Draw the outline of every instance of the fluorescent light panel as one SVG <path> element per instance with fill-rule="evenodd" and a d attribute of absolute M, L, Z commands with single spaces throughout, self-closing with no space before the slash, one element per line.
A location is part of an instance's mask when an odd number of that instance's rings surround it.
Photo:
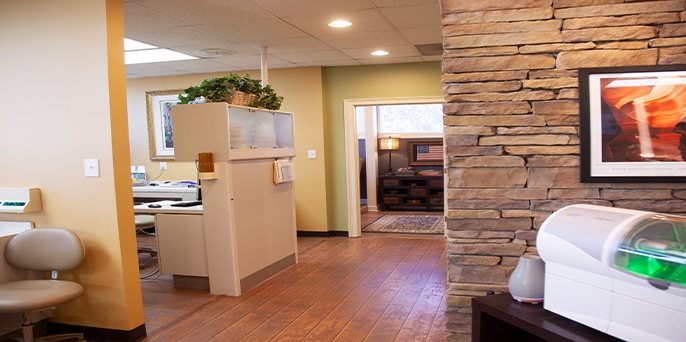
<path fill-rule="evenodd" d="M 133 64 L 150 63 L 185 60 L 197 59 L 197 57 L 184 54 L 167 49 L 158 48 L 157 47 L 126 38 L 124 39 L 125 53 L 125 64 L 128 65 Z"/>

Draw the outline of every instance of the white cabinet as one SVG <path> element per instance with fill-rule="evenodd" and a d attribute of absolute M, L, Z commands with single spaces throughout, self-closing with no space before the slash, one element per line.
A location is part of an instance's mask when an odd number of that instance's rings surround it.
<path fill-rule="evenodd" d="M 232 106 L 225 103 L 208 103 L 206 104 L 176 105 L 172 107 L 172 117 L 175 147 L 174 146 L 175 161 L 196 161 L 199 152 L 212 152 L 214 161 L 224 161 L 269 158 L 290 157 L 295 156 L 293 136 L 293 113 L 270 111 L 238 106 Z"/>
<path fill-rule="evenodd" d="M 156 227 L 156 236 L 157 240 L 160 270 L 162 274 L 168 274 L 185 276 L 208 277 L 207 258 L 205 247 L 205 236 L 203 226 L 203 215 L 164 214 L 157 214 L 155 223 Z"/>

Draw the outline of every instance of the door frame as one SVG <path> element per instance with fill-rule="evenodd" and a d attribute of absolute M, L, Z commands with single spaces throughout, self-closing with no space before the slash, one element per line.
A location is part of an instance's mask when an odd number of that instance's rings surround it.
<path fill-rule="evenodd" d="M 365 106 L 406 104 L 445 103 L 443 96 L 421 96 L 419 97 L 383 98 L 347 99 L 343 100 L 344 110 L 345 144 L 346 168 L 348 219 L 348 237 L 361 237 L 360 193 L 359 188 L 360 184 L 359 175 L 359 161 L 358 140 L 355 110 L 355 106 Z M 377 142 L 375 140 L 374 144 L 376 153 L 376 159 L 378 159 L 378 150 L 376 147 Z"/>

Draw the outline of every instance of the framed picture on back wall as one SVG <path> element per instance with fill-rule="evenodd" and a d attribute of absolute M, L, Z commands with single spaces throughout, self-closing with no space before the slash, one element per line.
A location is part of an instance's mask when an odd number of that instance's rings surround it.
<path fill-rule="evenodd" d="M 408 147 L 408 166 L 443 166 L 443 141 L 408 141 L 407 145 Z"/>
<path fill-rule="evenodd" d="M 662 65 L 656 66 L 617 67 L 579 69 L 579 95 L 581 182 L 686 182 L 686 65 Z"/>
<path fill-rule="evenodd" d="M 154 161 L 157 160 L 174 160 L 174 148 L 173 133 L 171 117 L 171 106 L 180 102 L 178 98 L 179 94 L 184 94 L 184 90 L 165 90 L 161 91 L 150 91 L 146 92 L 146 102 L 150 159 Z"/>

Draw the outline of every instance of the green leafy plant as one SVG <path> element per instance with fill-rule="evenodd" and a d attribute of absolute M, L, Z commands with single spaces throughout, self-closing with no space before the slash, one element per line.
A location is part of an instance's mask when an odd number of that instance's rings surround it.
<path fill-rule="evenodd" d="M 252 79 L 249 75 L 241 76 L 233 72 L 228 75 L 223 77 L 203 80 L 199 86 L 191 86 L 185 89 L 185 94 L 179 95 L 180 104 L 184 104 L 195 103 L 196 100 L 202 97 L 207 102 L 220 102 L 225 101 L 239 91 L 249 94 L 253 94 L 258 96 L 258 100 L 248 106 L 276 110 L 280 109 L 283 97 L 277 95 L 275 91 L 268 85 L 262 87 L 260 79 Z"/>
<path fill-rule="evenodd" d="M 234 94 L 236 90 L 236 88 L 231 82 L 228 77 L 223 77 L 219 78 L 212 78 L 203 80 L 199 86 L 191 86 L 185 89 L 185 94 L 179 95 L 180 104 L 187 104 L 192 102 L 201 97 L 202 97 L 208 102 L 220 102 Z"/>
<path fill-rule="evenodd" d="M 283 96 L 277 96 L 276 92 L 272 89 L 270 85 L 266 85 L 268 86 L 263 87 L 261 93 L 257 95 L 261 96 L 258 101 L 258 107 L 276 110 L 280 109 L 283 100 Z"/>

